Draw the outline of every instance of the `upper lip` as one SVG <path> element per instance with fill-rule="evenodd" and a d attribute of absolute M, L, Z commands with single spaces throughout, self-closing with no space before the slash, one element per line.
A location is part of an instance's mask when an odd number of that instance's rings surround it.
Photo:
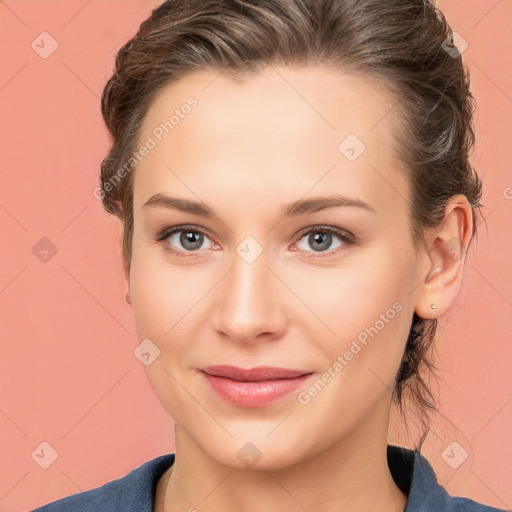
<path fill-rule="evenodd" d="M 199 370 L 209 375 L 223 377 L 238 381 L 255 382 L 267 380 L 295 378 L 301 376 L 312 373 L 308 371 L 274 367 L 262 366 L 249 369 L 245 369 L 228 365 L 216 365 L 199 368 Z"/>

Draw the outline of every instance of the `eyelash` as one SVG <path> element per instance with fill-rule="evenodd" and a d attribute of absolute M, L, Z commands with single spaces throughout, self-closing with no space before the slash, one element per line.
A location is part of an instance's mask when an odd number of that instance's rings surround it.
<path fill-rule="evenodd" d="M 333 251 L 318 252 L 317 255 L 307 257 L 326 257 L 324 255 L 332 256 L 345 246 L 355 245 L 357 242 L 356 238 L 351 234 L 343 230 L 329 226 L 313 226 L 300 232 L 298 235 L 297 241 L 301 240 L 304 236 L 313 233 L 326 233 L 338 237 L 344 244 Z M 188 232 L 199 233 L 210 239 L 208 234 L 202 229 L 196 226 L 190 225 L 182 225 L 170 228 L 166 228 L 158 233 L 155 237 L 155 242 L 163 244 L 165 250 L 179 257 L 193 257 L 198 250 L 194 251 L 180 251 L 174 248 L 165 241 L 173 234 L 181 232 Z"/>

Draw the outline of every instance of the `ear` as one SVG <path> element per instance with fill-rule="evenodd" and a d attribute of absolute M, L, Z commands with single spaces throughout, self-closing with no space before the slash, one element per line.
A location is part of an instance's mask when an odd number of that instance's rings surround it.
<path fill-rule="evenodd" d="M 121 256 L 123 269 L 123 273 L 125 280 L 126 291 L 125 294 L 127 302 L 132 303 L 128 299 L 130 296 L 130 270 L 125 257 L 123 242 L 123 226 L 121 229 L 121 233 L 118 239 L 118 244 Z"/>
<path fill-rule="evenodd" d="M 466 197 L 462 195 L 455 195 L 449 199 L 445 206 L 444 219 L 439 227 L 427 231 L 425 238 L 427 242 L 428 254 L 424 254 L 424 264 L 422 268 L 424 279 L 420 286 L 415 305 L 415 312 L 420 318 L 431 319 L 436 318 L 447 311 L 457 296 L 460 287 L 467 250 L 472 235 L 473 225 L 472 209 Z M 437 304 L 437 310 L 432 309 L 432 304 Z"/>

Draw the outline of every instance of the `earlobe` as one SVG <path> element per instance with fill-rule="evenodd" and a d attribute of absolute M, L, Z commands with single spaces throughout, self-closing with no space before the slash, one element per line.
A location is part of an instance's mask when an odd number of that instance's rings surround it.
<path fill-rule="evenodd" d="M 418 296 L 415 312 L 422 318 L 428 319 L 432 319 L 436 318 L 444 312 L 454 300 L 458 292 L 461 276 L 459 272 L 459 268 L 457 264 L 447 265 L 443 263 L 442 265 L 435 265 L 430 269 L 421 286 L 421 290 Z"/>

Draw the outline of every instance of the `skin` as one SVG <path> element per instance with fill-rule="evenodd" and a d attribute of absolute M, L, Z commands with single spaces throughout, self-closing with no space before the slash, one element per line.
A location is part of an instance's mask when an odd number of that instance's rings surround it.
<path fill-rule="evenodd" d="M 436 318 L 450 307 L 460 287 L 465 256 L 453 257 L 454 240 L 467 248 L 472 227 L 471 207 L 464 196 L 455 196 L 446 206 L 445 220 L 439 228 L 425 232 L 428 250 L 416 255 L 410 233 L 409 184 L 397 158 L 389 112 L 395 102 L 390 93 L 361 78 L 319 68 L 271 67 L 239 84 L 220 74 L 204 70 L 188 75 L 160 91 L 144 119 L 140 142 L 193 95 L 199 104 L 138 164 L 134 177 L 134 224 L 132 264 L 125 269 L 128 289 L 132 299 L 139 341 L 149 337 L 161 353 L 146 369 L 150 383 L 163 406 L 175 421 L 176 462 L 158 482 L 155 505 L 156 512 L 199 511 L 332 511 L 404 511 L 407 498 L 394 483 L 387 464 L 386 449 L 393 382 L 401 360 L 414 311 L 423 318 Z M 313 371 L 316 380 L 348 349 L 358 334 L 374 324 L 396 302 L 402 308 L 307 405 L 298 402 L 298 393 L 307 389 L 309 384 L 263 408 L 243 408 L 224 401 L 210 390 L 197 367 L 225 363 L 245 368 L 266 365 Z M 376 212 L 353 206 L 332 208 L 288 218 L 282 217 L 281 206 L 297 200 L 337 194 L 367 202 Z M 162 207 L 143 208 L 144 203 L 155 193 L 205 202 L 215 213 L 210 219 Z M 207 231 L 200 248 L 193 251 L 182 245 L 178 233 L 159 243 L 153 240 L 162 229 L 187 223 Z M 317 250 L 301 229 L 331 225 L 354 235 L 358 242 L 350 246 L 333 235 L 331 244 Z M 348 133 L 355 133 L 367 147 L 355 161 L 349 161 L 337 148 Z M 237 254 L 238 245 L 251 235 L 264 251 L 250 264 Z M 262 455 L 254 465 L 248 468 L 236 453 L 250 441 Z M 165 244 L 190 256 L 180 257 L 165 251 Z"/>

